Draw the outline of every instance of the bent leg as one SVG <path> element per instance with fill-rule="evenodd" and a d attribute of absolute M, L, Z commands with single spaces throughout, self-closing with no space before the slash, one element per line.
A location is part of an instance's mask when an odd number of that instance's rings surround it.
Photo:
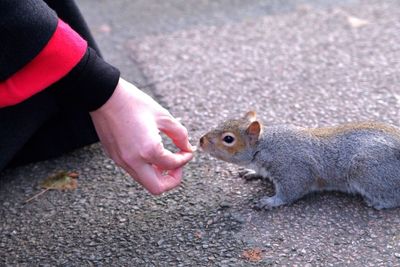
<path fill-rule="evenodd" d="M 14 106 L 0 109 L 0 171 L 6 167 L 14 167 L 25 164 L 39 161 L 62 155 L 62 154 L 98 141 L 98 138 L 88 112 L 72 103 L 60 103 L 58 93 L 63 91 L 62 84 L 58 83 L 51 87 L 23 102 Z"/>

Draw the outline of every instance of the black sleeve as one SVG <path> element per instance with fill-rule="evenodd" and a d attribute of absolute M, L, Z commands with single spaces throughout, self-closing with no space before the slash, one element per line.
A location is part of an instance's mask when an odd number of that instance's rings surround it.
<path fill-rule="evenodd" d="M 16 0 L 0 0 L 0 81 L 5 80 L 20 69 L 38 54 L 51 38 L 57 26 L 58 19 L 56 13 L 46 5 L 43 1 L 37 0 L 26 0 L 22 1 Z"/>
<path fill-rule="evenodd" d="M 44 0 L 57 14 L 63 21 L 67 23 L 88 42 L 90 47 L 87 51 L 84 57 L 68 76 L 67 78 L 69 86 L 65 87 L 65 99 L 69 99 L 70 103 L 75 103 L 77 102 L 89 111 L 96 110 L 105 103 L 112 94 L 118 82 L 120 74 L 119 70 L 105 62 L 102 58 L 100 51 L 75 1 L 71 0 Z"/>
<path fill-rule="evenodd" d="M 75 1 L 71 0 L 44 0 L 50 8 L 54 10 L 57 14 L 59 18 L 65 22 L 78 33 L 88 42 L 89 46 L 95 50 L 98 56 L 102 57 L 99 49 L 94 39 L 86 22 Z"/>
<path fill-rule="evenodd" d="M 116 68 L 106 62 L 99 56 L 97 54 L 95 50 L 89 47 L 81 61 L 73 69 L 69 74 L 60 81 L 63 85 L 62 92 L 58 92 L 64 103 L 77 104 L 89 111 L 93 111 L 101 107 L 112 95 L 118 83 L 120 75 L 120 71 Z"/>
<path fill-rule="evenodd" d="M 34 58 L 41 51 L 51 38 L 57 27 L 58 21 L 58 17 L 55 11 L 50 8 L 43 0 L 0 0 L 0 81 L 6 80 Z M 60 92 L 64 99 L 68 99 L 74 103 L 80 103 L 83 107 L 89 111 L 95 110 L 104 104 L 112 94 L 118 82 L 120 74 L 119 70 L 105 62 L 92 48 L 88 48 L 84 56 L 77 65 L 66 76 L 55 84 L 61 84 L 64 92 Z M 78 29 L 78 33 L 84 29 L 83 35 L 85 39 L 90 39 L 88 44 L 94 44 L 90 34 L 76 6 L 71 0 L 56 0 L 59 2 L 49 1 L 56 9 L 58 14 L 66 19 L 70 20 L 74 18 L 73 23 L 76 27 L 83 25 Z"/>

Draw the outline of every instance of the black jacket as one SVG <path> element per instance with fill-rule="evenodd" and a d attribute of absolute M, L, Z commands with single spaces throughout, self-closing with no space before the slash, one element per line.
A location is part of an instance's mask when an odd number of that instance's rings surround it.
<path fill-rule="evenodd" d="M 0 83 L 5 81 L 11 77 L 38 55 L 49 41 L 56 29 L 59 17 L 68 24 L 88 42 L 89 46 L 84 56 L 80 61 L 70 72 L 64 79 L 68 79 L 71 85 L 76 84 L 76 86 L 70 86 L 65 94 L 79 102 L 89 111 L 97 109 L 108 100 L 116 86 L 120 73 L 116 68 L 108 64 L 102 59 L 96 46 L 89 32 L 88 28 L 73 0 L 49 0 L 45 1 L 37 0 L 0 0 Z"/>

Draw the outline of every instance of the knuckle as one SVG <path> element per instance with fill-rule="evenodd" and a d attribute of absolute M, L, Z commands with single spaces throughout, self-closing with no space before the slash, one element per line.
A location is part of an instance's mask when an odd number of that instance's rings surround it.
<path fill-rule="evenodd" d="M 144 146 L 140 154 L 141 157 L 147 161 L 151 160 L 158 156 L 162 153 L 163 147 L 162 143 L 152 145 Z"/>
<path fill-rule="evenodd" d="M 188 135 L 188 131 L 186 127 L 177 119 L 173 117 L 172 117 L 169 118 L 171 124 L 172 123 L 176 129 L 180 136 L 184 137 Z"/>
<path fill-rule="evenodd" d="M 182 126 L 181 127 L 182 134 L 181 135 L 183 136 L 180 136 L 184 139 L 186 139 L 186 138 L 188 135 L 188 131 L 186 127 Z"/>
<path fill-rule="evenodd" d="M 177 130 L 176 132 L 174 140 L 180 141 L 184 141 L 187 140 L 188 136 L 188 131 L 184 126 L 180 125 L 178 128 L 178 132 Z"/>
<path fill-rule="evenodd" d="M 134 161 L 134 155 L 130 152 L 122 152 L 118 161 L 120 163 L 117 163 L 119 166 L 128 165 Z"/>

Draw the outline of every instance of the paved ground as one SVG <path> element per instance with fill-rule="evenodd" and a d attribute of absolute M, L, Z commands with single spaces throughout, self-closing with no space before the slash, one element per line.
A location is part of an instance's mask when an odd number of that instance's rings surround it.
<path fill-rule="evenodd" d="M 0 189 L 0 265 L 137 266 L 400 266 L 400 220 L 399 209 L 376 211 L 365 206 L 360 198 L 337 193 L 311 195 L 289 206 L 269 211 L 255 211 L 251 205 L 260 197 L 273 192 L 271 185 L 261 181 L 245 182 L 239 178 L 237 167 L 199 155 L 186 168 L 184 185 L 180 188 L 159 198 L 151 197 L 104 156 L 99 146 L 95 145 L 57 159 L 2 173 Z M 188 127 L 194 144 L 203 132 L 225 118 L 241 114 L 250 109 L 255 109 L 266 124 L 289 123 L 312 126 L 370 119 L 384 120 L 399 125 L 400 95 L 399 85 L 400 21 L 400 6 L 398 1 L 251 1 L 220 0 L 216 1 L 96 1 L 79 1 L 108 61 L 120 67 L 125 77 L 142 85 L 170 109 Z M 80 173 L 79 188 L 72 192 L 49 192 L 26 205 L 22 203 L 39 190 L 38 181 L 58 170 L 73 170 Z M 245 251 L 260 250 L 261 262 L 248 262 Z"/>

